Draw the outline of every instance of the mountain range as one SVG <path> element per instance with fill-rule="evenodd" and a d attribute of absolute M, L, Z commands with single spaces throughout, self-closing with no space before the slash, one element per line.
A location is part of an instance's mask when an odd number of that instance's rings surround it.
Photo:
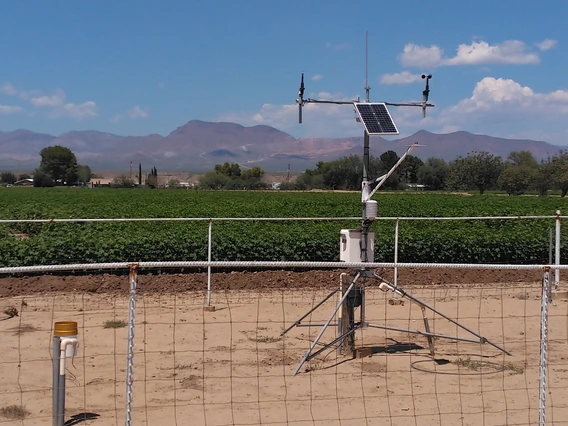
<path fill-rule="evenodd" d="M 80 164 L 87 164 L 94 170 L 128 170 L 131 161 L 136 167 L 140 162 L 145 170 L 155 166 L 158 170 L 203 172 L 212 169 L 214 165 L 225 161 L 239 163 L 242 168 L 258 166 L 269 172 L 285 171 L 289 164 L 292 171 L 301 172 L 308 168 L 313 168 L 318 161 L 329 161 L 351 154 L 362 155 L 363 137 L 339 138 L 296 138 L 273 127 L 262 125 L 247 127 L 235 123 L 192 120 L 165 136 L 154 134 L 143 136 L 122 136 L 96 131 L 72 131 L 56 136 L 24 130 L 0 133 L 0 170 L 25 170 L 32 171 L 39 165 L 41 149 L 48 146 L 61 145 L 70 148 L 76 155 Z M 426 145 L 413 151 L 414 155 L 424 160 L 430 157 L 438 157 L 449 161 L 475 150 L 488 151 L 505 159 L 511 151 L 528 150 L 539 160 L 556 153 L 564 147 L 556 146 L 543 141 L 507 139 L 474 134 L 463 131 L 445 134 L 436 134 L 422 130 L 410 136 L 392 140 L 375 137 L 370 137 L 370 153 L 375 157 L 390 149 L 401 155 L 411 143 Z"/>

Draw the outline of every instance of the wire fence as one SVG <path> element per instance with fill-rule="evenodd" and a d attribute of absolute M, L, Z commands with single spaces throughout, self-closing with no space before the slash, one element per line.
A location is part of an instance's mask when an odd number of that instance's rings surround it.
<path fill-rule="evenodd" d="M 561 265 L 560 214 L 548 216 L 443 218 L 376 218 L 395 221 L 394 262 L 252 261 L 214 261 L 211 247 L 216 221 L 347 221 L 359 218 L 216 218 L 3 220 L 9 222 L 207 221 L 207 260 L 87 263 L 82 262 L 0 268 L 0 339 L 3 349 L 0 359 L 0 424 L 25 426 L 52 424 L 52 348 L 53 324 L 58 321 L 77 321 L 80 352 L 67 364 L 66 425 L 85 423 L 115 425 L 300 425 L 467 425 L 471 424 L 500 425 L 568 424 L 568 296 L 559 278 L 568 265 Z M 404 263 L 398 261 L 399 222 L 418 220 L 551 220 L 548 260 L 533 264 Z M 355 333 L 356 353 L 352 358 L 330 348 L 304 364 L 297 375 L 292 374 L 316 337 L 321 336 L 316 349 L 338 337 L 338 315 L 331 316 L 340 298 L 339 290 L 341 273 L 363 267 L 379 271 L 380 275 L 430 306 L 509 351 L 509 356 L 486 343 L 465 342 L 473 336 L 436 312 L 424 311 L 409 298 L 379 289 L 380 280 L 371 279 L 366 286 L 365 319 L 375 327 L 363 327 Z M 317 306 L 298 326 L 281 333 Z M 429 345 L 428 334 L 433 337 L 434 356 Z M 323 331 L 322 325 L 331 320 L 331 326 Z M 74 273 L 85 270 L 93 275 Z"/>
<path fill-rule="evenodd" d="M 338 287 L 340 263 L 316 264 L 320 271 L 305 271 L 310 262 L 282 265 L 282 271 L 257 271 L 263 267 L 274 267 L 278 262 L 249 263 L 256 271 L 213 275 L 213 282 L 232 281 L 223 291 L 214 289 L 207 309 L 206 275 L 201 275 L 201 291 L 182 290 L 178 281 L 189 280 L 191 275 L 137 275 L 138 268 L 167 268 L 162 262 L 138 265 L 99 265 L 95 267 L 129 268 L 130 276 L 108 276 L 99 279 L 109 281 L 102 291 L 90 286 L 87 277 L 51 276 L 1 279 L 1 286 L 11 286 L 12 296 L 0 299 L 0 304 L 8 319 L 0 322 L 3 353 L 0 363 L 0 425 L 38 425 L 51 423 L 51 350 L 52 324 L 65 319 L 78 322 L 80 351 L 68 366 L 66 416 L 69 425 L 92 418 L 94 424 L 163 425 L 358 425 L 362 424 L 421 425 L 501 425 L 568 424 L 567 301 L 550 290 L 548 268 L 541 265 L 454 265 L 399 264 L 399 286 L 426 303 L 509 350 L 511 357 L 488 345 L 434 337 L 435 357 L 431 357 L 426 336 L 414 333 L 366 328 L 356 334 L 356 346 L 368 352 L 351 359 L 331 349 L 305 364 L 297 376 L 291 374 L 338 302 L 338 296 L 328 299 L 303 321 L 306 327 L 293 329 L 282 337 L 281 333 Z M 424 332 L 423 313 L 418 305 L 378 288 L 378 282 L 370 281 L 366 291 L 366 314 L 368 322 Z M 467 338 L 472 336 L 437 314 L 427 313 L 432 334 Z M 393 262 L 366 265 L 392 275 Z M 332 326 L 322 335 L 322 341 L 333 341 L 338 329 Z M 515 282 L 515 273 L 533 271 L 532 279 Z M 51 287 L 67 290 L 44 294 L 34 293 L 34 289 Z M 243 266 L 237 262 L 211 262 L 212 267 Z M 158 290 L 150 284 L 159 278 L 162 288 Z M 356 263 L 343 265 L 343 269 L 358 267 Z M 4 267 L 0 273 L 15 272 Z M 507 270 L 508 277 L 498 276 Z"/>

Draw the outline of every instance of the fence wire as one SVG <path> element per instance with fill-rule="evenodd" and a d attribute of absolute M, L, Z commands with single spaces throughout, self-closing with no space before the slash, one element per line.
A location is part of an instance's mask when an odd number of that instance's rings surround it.
<path fill-rule="evenodd" d="M 400 270 L 399 285 L 417 298 L 512 352 L 511 357 L 488 345 L 434 337 L 435 356 L 431 357 L 426 336 L 367 327 L 356 333 L 356 347 L 363 348 L 362 357 L 345 357 L 332 347 L 305 364 L 297 376 L 291 374 L 338 302 L 339 294 L 327 300 L 296 327 L 281 337 L 280 333 L 323 300 L 340 282 L 336 271 L 308 271 L 292 269 L 284 271 L 213 273 L 211 300 L 207 303 L 206 274 L 198 275 L 202 285 L 198 291 L 179 284 L 196 278 L 190 274 L 129 277 L 125 276 L 104 276 L 105 286 L 80 287 L 92 278 L 55 276 L 27 278 L 0 278 L 0 285 L 13 291 L 0 301 L 6 319 L 0 322 L 0 340 L 4 344 L 0 365 L 0 425 L 48 425 L 51 420 L 51 328 L 55 321 L 70 320 L 79 323 L 79 355 L 68 365 L 66 419 L 77 422 L 92 419 L 106 425 L 186 425 L 217 426 L 228 425 L 530 425 L 542 423 L 544 409 L 547 424 L 568 424 L 568 360 L 566 356 L 568 307 L 566 299 L 551 299 L 544 317 L 541 296 L 546 295 L 540 271 L 534 271 L 534 279 L 515 280 L 494 270 L 464 272 Z M 379 291 L 377 282 L 370 282 L 366 294 L 366 319 L 369 323 L 425 332 L 421 307 L 390 292 Z M 468 338 L 472 335 L 439 316 L 426 311 L 432 333 Z M 545 402 L 542 393 L 542 323 L 547 319 Z M 317 348 L 337 337 L 336 325 L 326 329 Z M 60 291 L 44 293 L 51 288 Z"/>

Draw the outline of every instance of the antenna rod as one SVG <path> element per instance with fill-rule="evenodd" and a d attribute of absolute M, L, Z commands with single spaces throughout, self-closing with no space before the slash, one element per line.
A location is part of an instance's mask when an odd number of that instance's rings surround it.
<path fill-rule="evenodd" d="M 369 94 L 370 88 L 368 85 L 368 30 L 366 30 L 366 60 L 365 58 L 366 66 L 365 64 L 366 69 L 365 74 L 366 72 L 365 82 L 366 98 L 366 102 L 370 102 L 370 99 Z"/>

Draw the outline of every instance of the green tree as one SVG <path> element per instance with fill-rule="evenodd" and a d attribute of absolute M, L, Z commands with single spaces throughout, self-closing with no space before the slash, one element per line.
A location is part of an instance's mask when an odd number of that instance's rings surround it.
<path fill-rule="evenodd" d="M 534 186 L 538 191 L 540 196 L 545 196 L 549 190 L 553 187 L 553 166 L 550 157 L 545 160 L 542 160 L 537 169 L 534 179 Z"/>
<path fill-rule="evenodd" d="M 455 189 L 463 189 L 467 190 L 476 188 L 481 195 L 487 190 L 495 187 L 503 166 L 501 158 L 485 151 L 475 151 L 469 154 L 464 158 L 460 156 L 449 164 L 448 187 Z"/>
<path fill-rule="evenodd" d="M 520 166 L 527 167 L 532 169 L 536 169 L 538 167 L 538 163 L 531 152 L 527 150 L 523 150 L 519 151 L 514 151 L 510 153 L 507 159 L 507 162 L 515 166 Z"/>
<path fill-rule="evenodd" d="M 552 173 L 552 177 L 554 185 L 558 187 L 561 191 L 561 197 L 565 197 L 568 192 L 568 151 L 561 150 L 559 154 L 553 156 L 551 160 Z"/>
<path fill-rule="evenodd" d="M 445 188 L 449 168 L 447 162 L 443 159 L 431 157 L 427 159 L 425 163 L 421 166 L 419 168 L 417 172 L 418 183 L 425 185 L 433 190 L 440 190 Z"/>
<path fill-rule="evenodd" d="M 8 184 L 12 184 L 17 181 L 16 175 L 14 173 L 10 172 L 2 172 L 0 175 L 0 181 L 3 183 Z"/>
<path fill-rule="evenodd" d="M 241 171 L 240 166 L 236 163 L 230 163 L 226 162 L 223 164 L 216 164 L 214 167 L 214 171 L 218 173 L 226 176 L 230 178 L 239 178 L 241 175 Z"/>
<path fill-rule="evenodd" d="M 154 165 L 151 170 L 146 179 L 146 183 L 149 187 L 154 188 L 158 187 L 158 173 L 156 168 Z"/>
<path fill-rule="evenodd" d="M 133 181 L 125 174 L 123 173 L 113 178 L 113 180 L 111 186 L 117 188 L 132 188 L 135 186 Z"/>
<path fill-rule="evenodd" d="M 252 168 L 244 171 L 240 173 L 240 177 L 243 179 L 262 179 L 265 173 L 260 167 L 256 166 Z M 239 169 L 240 171 L 240 166 Z"/>
<path fill-rule="evenodd" d="M 498 184 L 500 188 L 504 190 L 510 195 L 522 195 L 527 190 L 534 180 L 534 175 L 529 168 L 509 164 L 505 164 L 503 170 L 498 179 Z"/>
<path fill-rule="evenodd" d="M 36 171 L 51 178 L 56 185 L 73 185 L 77 181 L 78 175 L 78 167 L 77 160 L 74 153 L 69 148 L 57 145 L 44 148 L 40 152 L 41 160 L 39 168 Z"/>
<path fill-rule="evenodd" d="M 400 170 L 399 174 L 402 178 L 405 183 L 418 183 L 418 170 L 425 164 L 421 159 L 417 157 L 412 155 L 408 155 L 400 165 Z"/>
<path fill-rule="evenodd" d="M 530 151 L 512 151 L 509 155 L 501 173 L 498 179 L 498 185 L 510 195 L 521 195 L 534 183 L 538 169 L 538 163 Z"/>
<path fill-rule="evenodd" d="M 86 165 L 79 165 L 78 168 L 77 174 L 80 181 L 85 183 L 90 181 L 92 176 L 92 173 L 90 167 Z"/>
<path fill-rule="evenodd" d="M 198 187 L 204 189 L 209 189 L 218 190 L 225 189 L 226 185 L 231 181 L 230 177 L 224 174 L 213 171 L 209 171 L 200 177 L 198 181 Z"/>
<path fill-rule="evenodd" d="M 55 183 L 53 179 L 47 174 L 40 170 L 39 170 L 34 173 L 33 180 L 33 186 L 36 187 L 51 187 L 55 186 Z"/>
<path fill-rule="evenodd" d="M 382 164 L 382 174 L 386 174 L 398 161 L 400 158 L 396 152 L 389 150 L 380 155 L 380 160 Z M 383 185 L 383 188 L 388 189 L 394 190 L 399 189 L 400 185 L 401 177 L 401 169 L 399 168 L 387 179 Z"/>

